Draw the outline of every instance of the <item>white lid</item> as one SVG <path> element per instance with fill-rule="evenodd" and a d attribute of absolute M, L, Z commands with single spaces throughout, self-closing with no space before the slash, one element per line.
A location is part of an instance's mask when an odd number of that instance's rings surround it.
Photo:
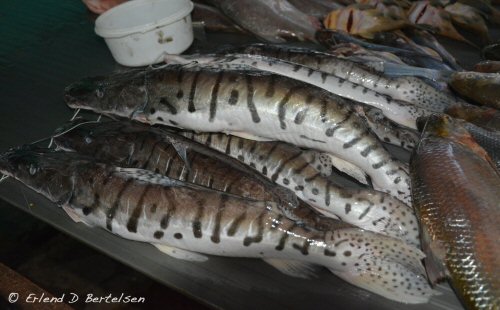
<path fill-rule="evenodd" d="M 97 18 L 95 25 L 95 32 L 100 36 L 106 38 L 111 38 L 120 37 L 134 33 L 144 33 L 157 27 L 169 24 L 178 20 L 190 14 L 194 6 L 192 2 L 188 0 L 136 0 L 123 3 L 107 11 Z"/>

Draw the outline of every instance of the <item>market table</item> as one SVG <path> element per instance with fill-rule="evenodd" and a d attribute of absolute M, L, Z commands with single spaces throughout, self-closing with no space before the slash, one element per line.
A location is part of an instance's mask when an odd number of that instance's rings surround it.
<path fill-rule="evenodd" d="M 322 309 L 326 308 L 375 309 L 462 309 L 460 303 L 447 285 L 437 287 L 442 294 L 431 299 L 429 304 L 415 306 L 396 303 L 354 287 L 326 272 L 313 280 L 305 280 L 288 277 L 259 260 L 212 257 L 205 263 L 196 263 L 177 260 L 163 254 L 151 245 L 122 239 L 100 229 L 94 229 L 73 222 L 62 210 L 44 198 L 10 178 L 0 184 L 0 198 L 112 257 L 138 270 L 164 284 L 215 308 L 240 309 Z M 0 153 L 12 147 L 50 136 L 53 130 L 72 117 L 73 112 L 63 102 L 62 93 L 65 86 L 83 77 L 103 74 L 122 69 L 112 58 L 103 40 L 95 35 L 93 29 L 93 17 L 79 1 L 40 0 L 36 1 L 5 1 L 0 4 L 0 36 L 3 40 L 0 49 Z M 209 35 L 203 39 L 199 34 L 194 48 L 212 48 L 224 42 L 249 41 L 248 37 Z M 457 49 L 469 65 L 478 59 L 478 52 L 468 52 L 464 49 Z M 399 156 L 408 157 L 408 153 Z"/>

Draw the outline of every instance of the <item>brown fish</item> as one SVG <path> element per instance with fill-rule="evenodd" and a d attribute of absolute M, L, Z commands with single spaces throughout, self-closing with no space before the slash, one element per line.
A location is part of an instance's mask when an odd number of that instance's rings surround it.
<path fill-rule="evenodd" d="M 470 309 L 498 309 L 500 305 L 500 222 L 500 176 L 487 154 L 474 140 L 467 131 L 451 118 L 443 115 L 430 117 L 427 121 L 422 120 L 419 127 L 423 129 L 423 136 L 411 159 L 412 199 L 421 223 L 423 248 L 427 255 L 426 266 L 430 281 L 434 282 L 444 277 L 449 277 L 456 292 Z"/>
<path fill-rule="evenodd" d="M 483 128 L 494 131 L 500 131 L 500 112 L 496 109 L 484 107 L 480 107 L 471 105 L 457 106 L 453 106 L 445 110 L 445 113 L 451 116 L 465 120 L 470 123 L 472 123 Z"/>
<path fill-rule="evenodd" d="M 452 74 L 450 84 L 453 89 L 461 95 L 482 105 L 500 109 L 500 73 L 488 73 L 466 72 L 456 72 Z"/>

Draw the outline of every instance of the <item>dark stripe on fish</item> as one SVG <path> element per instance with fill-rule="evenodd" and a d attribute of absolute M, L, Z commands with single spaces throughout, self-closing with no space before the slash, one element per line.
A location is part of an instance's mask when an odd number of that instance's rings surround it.
<path fill-rule="evenodd" d="M 303 151 L 298 151 L 298 152 L 287 159 L 283 161 L 284 160 L 282 160 L 272 176 L 271 179 L 274 182 L 278 179 L 279 175 L 283 170 L 287 164 L 301 156 L 302 152 Z"/>
<path fill-rule="evenodd" d="M 144 188 L 144 189 L 138 201 L 136 206 L 131 214 L 128 222 L 126 227 L 129 232 L 137 233 L 138 220 L 140 216 L 144 206 L 143 206 L 146 195 L 153 185 L 149 184 Z"/>
<path fill-rule="evenodd" d="M 175 106 L 171 103 L 170 103 L 166 97 L 161 97 L 159 101 L 159 104 L 165 107 L 169 113 L 173 115 L 177 114 L 177 110 Z"/>
<path fill-rule="evenodd" d="M 264 224 L 265 216 L 268 212 L 268 210 L 264 209 L 260 214 L 257 219 L 258 223 L 258 228 L 257 235 L 253 237 L 248 237 L 244 238 L 243 244 L 244 246 L 248 246 L 252 243 L 257 243 L 261 242 L 263 238 L 264 228 Z"/>
<path fill-rule="evenodd" d="M 220 231 L 222 215 L 224 211 L 225 207 L 225 205 L 228 199 L 228 195 L 223 195 L 220 200 L 220 204 L 219 204 L 215 220 L 215 225 L 212 233 L 211 240 L 211 241 L 215 243 L 219 243 L 220 241 Z"/>
<path fill-rule="evenodd" d="M 117 209 L 120 205 L 120 201 L 123 195 L 127 188 L 133 184 L 133 179 L 128 179 L 124 184 L 118 193 L 112 206 L 109 210 L 106 215 L 106 228 L 110 231 L 112 231 L 112 221 L 116 214 Z"/>
<path fill-rule="evenodd" d="M 247 93 L 247 105 L 252 117 L 252 119 L 254 123 L 258 123 L 260 122 L 260 118 L 257 112 L 256 107 L 253 101 L 254 91 L 253 83 L 252 82 L 252 78 L 250 75 L 246 75 Z"/>
<path fill-rule="evenodd" d="M 188 105 L 188 111 L 192 113 L 196 111 L 196 110 L 194 103 L 194 99 L 196 90 L 197 82 L 198 84 L 198 79 L 201 73 L 201 71 L 197 71 L 194 76 L 191 87 L 189 96 Z"/>
<path fill-rule="evenodd" d="M 234 236 L 238 230 L 241 224 L 245 219 L 247 215 L 245 210 L 239 217 L 234 220 L 228 230 L 227 235 L 230 236 Z"/>
<path fill-rule="evenodd" d="M 217 76 L 217 78 L 215 82 L 215 84 L 212 90 L 210 105 L 210 111 L 209 122 L 213 122 L 214 119 L 216 114 L 217 106 L 217 102 L 218 94 L 220 86 L 224 73 L 224 71 L 221 71 Z"/>
<path fill-rule="evenodd" d="M 204 215 L 205 201 L 204 199 L 200 199 L 198 202 L 198 206 L 196 215 L 192 223 L 192 228 L 194 237 L 197 238 L 201 238 L 202 236 L 202 226 L 201 221 Z"/>

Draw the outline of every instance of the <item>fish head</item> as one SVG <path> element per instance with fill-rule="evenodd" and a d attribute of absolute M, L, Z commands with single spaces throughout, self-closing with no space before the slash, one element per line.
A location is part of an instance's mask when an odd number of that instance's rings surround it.
<path fill-rule="evenodd" d="M 101 76 L 85 78 L 66 87 L 64 94 L 64 99 L 69 107 L 77 109 L 91 110 L 98 113 L 112 113 L 119 116 L 129 117 L 140 111 L 142 107 L 147 101 L 146 78 L 147 75 L 145 70 L 132 70 L 113 74 L 107 77 L 101 77 Z"/>
<path fill-rule="evenodd" d="M 29 187 L 48 196 L 52 201 L 64 203 L 68 201 L 69 197 L 68 189 L 73 189 L 73 180 L 71 171 L 68 167 L 69 161 L 64 158 L 64 154 L 48 149 L 40 149 L 29 145 L 12 149 L 0 155 L 0 172 L 6 175 L 14 178 L 20 181 Z"/>
<path fill-rule="evenodd" d="M 59 150 L 70 151 L 74 151 L 87 156 L 94 156 L 97 154 L 105 161 L 111 160 L 120 162 L 129 156 L 133 151 L 135 141 L 140 138 L 134 132 L 135 127 L 127 122 L 120 122 L 116 121 L 106 122 L 83 121 L 78 122 L 73 121 L 57 129 L 54 138 L 54 142 Z"/>

